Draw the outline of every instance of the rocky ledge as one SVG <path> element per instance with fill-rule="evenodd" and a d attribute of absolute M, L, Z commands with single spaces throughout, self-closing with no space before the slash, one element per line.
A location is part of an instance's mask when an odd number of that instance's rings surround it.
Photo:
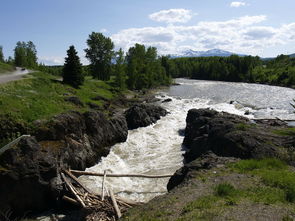
<path fill-rule="evenodd" d="M 126 123 L 130 121 L 127 116 L 131 116 L 138 107 L 144 115 L 134 116 L 138 126 L 145 126 L 156 121 L 159 117 L 159 109 L 157 106 L 137 105 L 126 112 L 126 116 L 121 115 L 108 119 L 101 112 L 93 111 L 82 114 L 78 112 L 71 112 L 55 116 L 52 120 L 44 122 L 40 121 L 37 123 L 35 133 L 31 137 L 22 139 L 15 147 L 4 152 L 0 157 L 0 217 L 11 212 L 15 215 L 20 216 L 27 213 L 40 211 L 55 207 L 59 204 L 64 191 L 62 183 L 59 174 L 60 168 L 68 168 L 82 170 L 95 164 L 99 161 L 102 156 L 106 156 L 110 152 L 110 147 L 116 143 L 126 141 L 128 133 L 128 127 Z"/>
<path fill-rule="evenodd" d="M 220 160 L 227 162 L 233 159 L 248 159 L 277 158 L 281 159 L 291 165 L 295 165 L 295 138 L 292 134 L 288 135 L 290 128 L 280 121 L 273 120 L 259 123 L 250 120 L 240 116 L 208 109 L 192 109 L 188 112 L 186 120 L 185 137 L 183 143 L 186 149 L 184 156 L 185 165 L 175 173 L 168 183 L 168 189 L 172 189 L 184 181 L 185 179 L 190 177 L 189 171 L 207 168 L 211 168 L 217 165 Z"/>
<path fill-rule="evenodd" d="M 155 198 L 146 204 L 132 209 L 124 216 L 123 220 L 226 220 L 291 220 L 295 219 L 294 208 L 288 200 L 288 191 L 293 188 L 292 174 L 294 173 L 295 148 L 295 130 L 280 121 L 255 122 L 243 117 L 207 109 L 191 109 L 187 114 L 184 144 L 186 151 L 184 155 L 184 166 L 177 171 L 170 179 L 167 186 L 169 193 Z M 270 162 L 271 165 L 266 165 L 264 169 L 259 170 L 260 174 L 242 171 L 234 169 L 239 162 L 251 164 L 249 163 Z M 270 179 L 268 172 L 262 173 L 268 169 L 283 180 L 274 180 L 274 184 L 268 183 L 261 178 L 264 176 Z M 290 176 L 284 180 L 276 169 L 270 170 L 286 163 L 288 164 L 282 172 Z M 286 191 L 280 199 L 276 198 L 282 191 Z M 287 185 L 289 189 L 285 190 L 283 185 Z M 247 162 L 240 159 L 252 159 Z"/>

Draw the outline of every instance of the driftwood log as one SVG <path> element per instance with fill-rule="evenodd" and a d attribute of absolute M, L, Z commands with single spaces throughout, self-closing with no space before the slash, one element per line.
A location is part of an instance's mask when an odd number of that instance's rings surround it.
<path fill-rule="evenodd" d="M 107 174 L 108 177 L 131 177 L 148 178 L 165 178 L 173 176 L 172 174 L 162 175 L 153 175 L 135 174 Z M 88 172 L 86 171 L 70 170 L 71 173 L 78 175 L 96 176 L 104 176 L 104 173 Z"/>

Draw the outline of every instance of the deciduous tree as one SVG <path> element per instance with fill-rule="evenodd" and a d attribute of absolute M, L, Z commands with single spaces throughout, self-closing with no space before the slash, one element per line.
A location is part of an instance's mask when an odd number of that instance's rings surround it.
<path fill-rule="evenodd" d="M 114 45 L 110 38 L 106 37 L 101 33 L 92 32 L 89 36 L 87 43 L 88 47 L 89 48 L 85 49 L 86 54 L 86 58 L 90 61 L 90 66 L 93 77 L 102 80 L 108 80 L 110 79 L 111 69 L 111 64 L 114 53 L 113 48 L 114 50 Z"/>

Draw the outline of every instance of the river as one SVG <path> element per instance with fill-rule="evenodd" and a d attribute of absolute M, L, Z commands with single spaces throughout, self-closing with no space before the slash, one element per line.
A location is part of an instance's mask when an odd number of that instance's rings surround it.
<path fill-rule="evenodd" d="M 162 100 L 172 98 L 171 102 L 164 103 L 158 102 L 171 113 L 162 118 L 155 124 L 150 126 L 129 131 L 128 138 L 126 142 L 114 145 L 111 150 L 109 155 L 105 157 L 96 165 L 86 171 L 99 172 L 106 170 L 110 173 L 116 173 L 163 174 L 172 174 L 183 165 L 182 149 L 183 131 L 186 125 L 185 120 L 188 110 L 192 108 L 210 108 L 220 111 L 225 111 L 234 114 L 243 115 L 251 119 L 256 118 L 278 118 L 282 119 L 295 120 L 295 115 L 290 104 L 295 96 L 295 89 L 255 84 L 222 82 L 181 79 L 175 79 L 179 86 L 172 86 L 168 89 L 157 94 L 157 97 Z M 106 178 L 106 186 L 111 187 L 116 194 L 121 197 L 131 199 L 140 202 L 146 202 L 158 195 L 163 194 L 167 192 L 166 187 L 169 178 L 154 179 L 140 178 Z M 95 192 L 100 193 L 102 178 L 98 177 L 90 177 L 82 176 L 80 179 L 85 185 Z"/>

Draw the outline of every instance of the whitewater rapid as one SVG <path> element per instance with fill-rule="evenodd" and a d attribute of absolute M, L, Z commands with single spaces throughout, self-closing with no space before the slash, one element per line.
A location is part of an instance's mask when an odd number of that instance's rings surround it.
<path fill-rule="evenodd" d="M 144 128 L 140 128 L 129 131 L 128 137 L 126 142 L 117 144 L 112 147 L 108 156 L 103 158 L 98 164 L 85 171 L 99 172 L 103 173 L 105 169 L 109 173 L 124 174 L 134 174 L 132 173 L 157 175 L 166 174 L 172 174 L 183 165 L 183 151 L 182 144 L 184 136 L 183 132 L 186 125 L 185 121 L 188 110 L 194 108 L 209 108 L 234 114 L 246 116 L 251 119 L 256 118 L 272 118 L 279 117 L 283 119 L 295 119 L 295 116 L 290 103 L 295 96 L 295 90 L 286 88 L 263 85 L 239 83 L 232 83 L 178 79 L 179 86 L 173 86 L 168 90 L 159 92 L 157 96 L 160 100 L 158 103 L 166 109 L 170 114 L 160 119 L 157 123 Z M 169 178 L 152 179 L 144 178 L 112 178 L 108 177 L 106 180 L 106 186 L 112 189 L 118 196 L 140 202 L 146 202 L 158 195 L 168 192 L 166 188 Z M 99 194 L 101 190 L 102 177 L 93 177 L 83 176 L 79 178 L 88 188 Z M 169 98 L 173 100 L 170 102 L 162 103 L 162 101 Z"/>

